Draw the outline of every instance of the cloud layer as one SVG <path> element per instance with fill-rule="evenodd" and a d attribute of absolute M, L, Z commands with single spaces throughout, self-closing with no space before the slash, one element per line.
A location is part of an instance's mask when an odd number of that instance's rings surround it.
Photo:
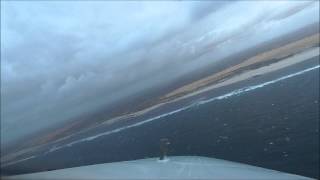
<path fill-rule="evenodd" d="M 131 95 L 142 92 L 152 87 L 160 87 L 177 78 L 209 64 L 214 64 L 222 58 L 271 39 L 276 38 L 313 23 L 319 22 L 319 2 L 301 1 L 284 1 L 196 2 L 79 2 L 20 2 L 1 2 L 1 142 L 5 144 L 42 129 L 80 115 L 122 100 Z"/>

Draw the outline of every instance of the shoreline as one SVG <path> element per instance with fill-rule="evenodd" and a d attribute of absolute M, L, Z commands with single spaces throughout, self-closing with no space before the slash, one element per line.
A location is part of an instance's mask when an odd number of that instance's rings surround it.
<path fill-rule="evenodd" d="M 97 128 L 104 125 L 111 125 L 122 122 L 134 117 L 139 117 L 158 109 L 159 108 L 200 94 L 222 87 L 228 86 L 234 83 L 240 82 L 260 75 L 267 74 L 298 63 L 319 55 L 319 47 L 314 47 L 314 43 L 319 43 L 318 39 L 315 42 L 315 38 L 319 37 L 319 33 L 305 38 L 296 42 L 289 44 L 279 48 L 268 51 L 253 57 L 239 64 L 195 82 L 177 89 L 166 95 L 153 105 L 138 111 L 122 115 L 103 121 L 99 124 L 82 130 L 59 139 L 15 152 L 1 157 L 1 163 L 11 164 L 10 161 L 19 157 L 24 157 L 24 154 L 31 154 L 36 151 L 41 151 L 46 146 L 54 145 L 62 141 L 68 141 L 68 139 Z M 210 84 L 210 80 L 218 75 L 218 76 L 224 73 L 228 75 L 236 70 L 238 70 L 242 67 L 246 67 L 249 65 L 256 64 L 262 61 L 267 62 L 275 58 L 278 58 L 278 61 L 253 69 L 241 71 L 240 74 L 236 73 L 228 77 L 222 76 L 222 79 L 218 79 L 218 83 L 212 82 Z M 296 47 L 296 49 L 290 50 L 297 53 L 281 53 L 282 51 L 287 50 L 288 47 Z M 189 92 L 188 87 L 194 86 L 201 85 L 194 90 L 195 91 Z M 281 56 L 275 56 L 274 54 L 278 55 L 280 53 Z M 202 84 L 204 82 L 208 83 L 206 85 Z M 274 56 L 271 59 L 270 54 Z M 181 95 L 177 97 L 177 93 Z M 181 94 L 181 92 L 185 93 L 187 94 Z M 195 84 L 193 83 L 200 83 L 201 84 Z M 182 90 L 186 90 L 188 91 L 180 91 Z M 20 160 L 16 160 L 15 162 Z"/>

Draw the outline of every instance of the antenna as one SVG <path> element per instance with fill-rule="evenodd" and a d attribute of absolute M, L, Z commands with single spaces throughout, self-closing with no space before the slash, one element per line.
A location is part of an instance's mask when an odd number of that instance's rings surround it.
<path fill-rule="evenodd" d="M 168 145 L 170 145 L 170 143 L 168 139 L 166 138 L 161 138 L 160 141 L 160 148 L 161 154 L 159 160 L 165 160 L 167 155 L 168 149 Z"/>

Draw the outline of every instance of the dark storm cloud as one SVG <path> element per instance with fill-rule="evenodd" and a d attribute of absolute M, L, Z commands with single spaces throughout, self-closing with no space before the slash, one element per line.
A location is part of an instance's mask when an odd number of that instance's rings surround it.
<path fill-rule="evenodd" d="M 216 1 L 213 3 L 209 1 L 203 1 L 205 2 L 198 3 L 194 5 L 194 9 L 192 13 L 192 20 L 198 20 L 204 18 L 212 13 L 213 13 L 223 8 L 224 6 L 232 4 L 231 3 L 231 1 Z"/>
<path fill-rule="evenodd" d="M 6 143 L 38 130 L 69 119 L 119 101 L 133 94 L 140 93 L 152 87 L 158 87 L 192 71 L 213 63 L 224 57 L 273 38 L 280 36 L 309 24 L 320 21 L 315 16 L 319 10 L 317 2 L 299 1 L 260 2 L 256 1 L 244 2 L 223 2 L 215 1 L 213 2 L 98 2 L 93 3 L 85 2 L 72 3 L 68 2 L 1 2 L 1 126 L 1 134 L 2 142 Z M 205 57 L 200 55 L 207 53 Z"/>

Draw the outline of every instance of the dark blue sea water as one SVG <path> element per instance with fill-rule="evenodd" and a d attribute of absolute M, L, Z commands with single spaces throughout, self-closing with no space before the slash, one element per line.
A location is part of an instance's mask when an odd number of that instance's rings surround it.
<path fill-rule="evenodd" d="M 169 155 L 192 155 L 212 157 L 238 162 L 311 177 L 319 177 L 319 68 L 311 71 L 267 85 L 257 89 L 189 108 L 183 111 L 114 133 L 59 149 L 4 168 L 7 173 L 20 173 L 40 171 L 100 163 L 138 159 L 159 156 L 159 139 L 165 137 L 171 140 Z M 315 66 L 319 64 L 318 57 L 310 61 L 292 66 L 283 70 L 238 83 L 228 87 L 209 92 L 197 97 L 207 98 L 222 95 L 236 89 L 265 82 Z M 107 130 L 101 128 L 90 134 L 97 134 Z M 142 121 L 143 119 L 133 119 L 132 122 Z M 167 112 L 175 107 L 167 107 Z"/>

